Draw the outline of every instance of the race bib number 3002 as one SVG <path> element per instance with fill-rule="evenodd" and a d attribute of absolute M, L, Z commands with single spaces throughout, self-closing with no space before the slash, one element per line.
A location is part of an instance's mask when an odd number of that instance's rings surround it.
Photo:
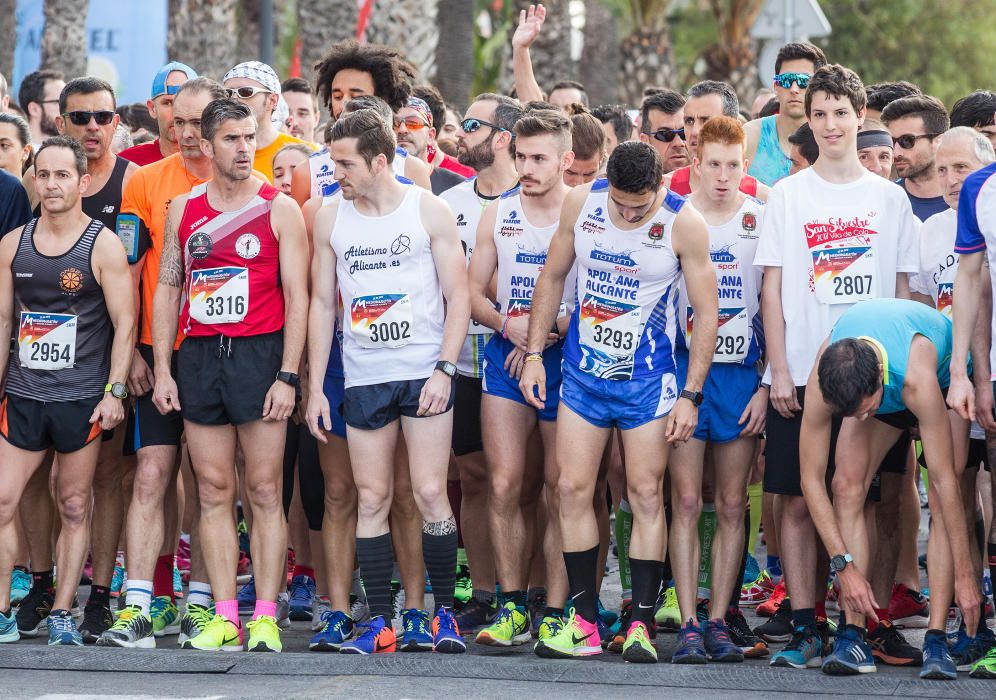
<path fill-rule="evenodd" d="M 76 315 L 21 312 L 20 316 L 18 340 L 19 350 L 19 360 L 22 366 L 35 370 L 59 370 L 73 367 L 75 362 L 76 336 L 78 319 Z"/>
<path fill-rule="evenodd" d="M 191 275 L 189 308 L 191 317 L 200 323 L 209 325 L 241 322 L 246 317 L 249 299 L 249 284 L 247 268 L 231 267 L 192 270 Z"/>
<path fill-rule="evenodd" d="M 390 348 L 402 348 L 413 341 L 413 313 L 410 295 L 403 293 L 382 293 L 353 297 L 349 307 L 349 323 L 352 334 L 360 346 L 371 349 Z"/>
<path fill-rule="evenodd" d="M 605 354 L 617 357 L 632 357 L 636 352 L 640 334 L 641 310 L 640 306 L 589 294 L 585 294 L 581 302 L 579 318 L 580 341 L 582 345 Z"/>

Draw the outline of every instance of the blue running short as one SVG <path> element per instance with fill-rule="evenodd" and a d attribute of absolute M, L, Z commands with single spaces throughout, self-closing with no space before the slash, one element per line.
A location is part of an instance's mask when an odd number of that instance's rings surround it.
<path fill-rule="evenodd" d="M 706 378 L 702 391 L 704 399 L 698 411 L 698 424 L 692 437 L 698 440 L 719 443 L 728 442 L 739 438 L 744 426 L 738 423 L 742 413 L 760 385 L 760 377 L 754 365 L 747 366 L 729 363 L 713 363 Z M 675 352 L 679 387 L 683 388 L 686 380 L 688 365 L 688 352 Z"/>
<path fill-rule="evenodd" d="M 675 375 L 667 373 L 655 376 L 625 380 L 601 379 L 588 374 L 575 366 L 564 363 L 561 390 L 561 401 L 575 413 L 597 427 L 606 428 L 616 426 L 623 430 L 629 430 L 665 416 L 669 413 L 678 397 L 677 381 Z"/>
<path fill-rule="evenodd" d="M 528 406 L 519 388 L 519 382 L 505 370 L 504 363 L 509 353 L 513 350 L 514 346 L 511 342 L 497 335 L 493 335 L 485 348 L 482 390 L 484 394 L 512 400 Z M 562 341 L 544 351 L 543 364 L 546 371 L 546 385 L 547 397 L 544 409 L 537 411 L 539 419 L 545 421 L 555 421 L 560 397 Z"/>
<path fill-rule="evenodd" d="M 332 426 L 323 426 L 320 418 L 319 420 L 321 427 L 344 439 L 346 438 L 346 424 L 343 415 L 343 407 L 345 391 L 343 377 L 327 373 L 325 377 L 323 388 L 324 393 L 329 402 L 330 408 L 330 415 Z"/>

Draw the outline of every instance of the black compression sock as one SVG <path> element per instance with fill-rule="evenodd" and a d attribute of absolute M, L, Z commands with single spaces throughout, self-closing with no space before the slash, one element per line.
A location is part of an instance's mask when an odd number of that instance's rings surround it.
<path fill-rule="evenodd" d="M 455 583 L 458 536 L 455 523 L 452 519 L 435 523 L 425 523 L 422 535 L 423 558 L 432 588 L 434 603 L 437 610 L 441 607 L 452 608 Z"/>
<path fill-rule="evenodd" d="M 564 552 L 564 559 L 569 581 L 572 598 L 576 614 L 589 622 L 595 622 L 597 614 L 596 598 L 597 594 L 596 585 L 596 577 L 598 557 L 598 544 L 587 551 Z"/>
<path fill-rule="evenodd" d="M 389 623 L 393 616 L 393 609 L 391 597 L 391 577 L 393 569 L 393 547 L 391 534 L 387 533 L 380 536 L 368 538 L 356 537 L 356 554 L 371 616 L 381 615 Z"/>

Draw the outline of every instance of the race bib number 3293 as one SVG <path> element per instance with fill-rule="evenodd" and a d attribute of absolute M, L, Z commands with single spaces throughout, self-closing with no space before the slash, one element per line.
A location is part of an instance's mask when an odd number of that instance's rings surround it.
<path fill-rule="evenodd" d="M 18 339 L 18 352 L 21 365 L 34 370 L 59 370 L 73 367 L 75 362 L 76 335 L 78 319 L 76 315 L 21 312 L 20 317 Z"/>
<path fill-rule="evenodd" d="M 630 304 L 589 294 L 585 294 L 581 302 L 579 325 L 581 344 L 594 350 L 616 357 L 632 357 L 635 353 L 639 342 L 641 315 L 641 306 Z"/>

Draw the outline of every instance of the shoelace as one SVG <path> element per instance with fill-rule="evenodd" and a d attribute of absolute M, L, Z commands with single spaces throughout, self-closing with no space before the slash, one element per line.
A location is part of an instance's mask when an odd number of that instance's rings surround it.
<path fill-rule="evenodd" d="M 58 634 L 71 633 L 75 631 L 75 627 L 74 622 L 71 616 L 61 617 L 63 616 L 49 616 L 49 623 Z"/>
<path fill-rule="evenodd" d="M 931 635 L 925 638 L 924 643 L 925 651 L 932 656 L 945 656 L 944 652 L 948 650 L 947 643 L 944 637 L 939 635 Z"/>
<path fill-rule="evenodd" d="M 456 630 L 455 621 L 452 615 L 448 612 L 441 611 L 439 615 L 437 616 L 439 627 L 442 630 L 453 632 Z"/>

